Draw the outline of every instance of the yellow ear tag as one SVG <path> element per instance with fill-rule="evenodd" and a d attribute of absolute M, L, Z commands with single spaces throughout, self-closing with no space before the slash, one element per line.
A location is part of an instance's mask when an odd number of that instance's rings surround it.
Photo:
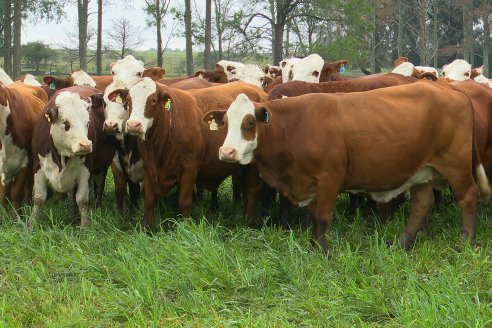
<path fill-rule="evenodd" d="M 171 101 L 172 100 L 168 99 L 165 104 L 164 108 L 168 111 L 171 109 Z"/>
<path fill-rule="evenodd" d="M 115 102 L 119 104 L 122 104 L 123 102 L 123 101 L 120 95 L 118 94 L 115 99 Z"/>
<path fill-rule="evenodd" d="M 49 115 L 48 114 L 44 114 L 45 117 L 50 124 L 51 122 L 51 120 Z"/>
<path fill-rule="evenodd" d="M 211 123 L 210 123 L 209 127 L 211 131 L 214 131 L 218 130 L 218 125 L 215 121 L 215 119 L 212 119 Z"/>

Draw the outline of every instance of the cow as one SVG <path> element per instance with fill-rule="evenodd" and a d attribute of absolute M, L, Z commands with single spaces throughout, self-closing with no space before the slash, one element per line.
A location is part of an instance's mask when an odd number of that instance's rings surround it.
<path fill-rule="evenodd" d="M 318 244 L 324 252 L 328 252 L 327 232 L 332 220 L 337 196 L 341 191 L 362 192 L 368 193 L 377 201 L 387 201 L 410 188 L 412 211 L 407 225 L 399 240 L 402 247 L 409 250 L 413 245 L 417 233 L 425 222 L 429 210 L 433 203 L 433 185 L 441 185 L 445 177 L 455 193 L 462 215 L 462 237 L 474 241 L 476 234 L 476 211 L 478 198 L 484 201 L 491 195 L 488 181 L 474 146 L 473 111 L 469 99 L 464 95 L 448 87 L 429 82 L 398 86 L 358 93 L 342 94 L 312 94 L 255 104 L 243 95 L 239 95 L 227 111 L 213 111 L 206 114 L 203 119 L 208 123 L 214 118 L 214 123 L 220 126 L 227 122 L 228 129 L 226 138 L 219 151 L 219 158 L 224 161 L 245 164 L 255 161 L 265 182 L 276 189 L 294 203 L 308 207 L 313 218 L 313 244 Z"/>
<path fill-rule="evenodd" d="M 221 65 L 217 64 L 215 70 L 205 70 L 203 69 L 196 72 L 195 73 L 194 77 L 200 77 L 210 82 L 217 83 L 225 83 L 229 82 L 228 76 L 225 72 L 224 68 Z M 166 83 L 163 84 L 170 85 L 172 84 Z M 163 82 L 159 81 L 157 82 L 161 83 Z"/>
<path fill-rule="evenodd" d="M 465 60 L 460 59 L 456 59 L 452 63 L 443 66 L 443 77 L 447 79 L 447 81 L 451 80 L 458 81 L 463 81 L 471 79 L 478 83 L 483 84 L 492 89 L 492 84 L 489 79 L 483 76 L 483 67 L 476 68 L 472 68 L 470 64 Z"/>
<path fill-rule="evenodd" d="M 292 70 L 294 65 L 301 60 L 300 58 L 292 57 L 290 57 L 279 62 L 279 66 L 281 71 L 282 81 L 284 83 L 289 81 L 292 80 Z"/>
<path fill-rule="evenodd" d="M 167 85 L 171 85 L 178 82 L 195 77 L 199 76 L 197 75 L 194 76 L 192 75 L 188 76 L 186 76 L 170 78 L 163 78 L 156 81 L 157 82 L 161 84 Z M 226 81 L 222 83 L 226 83 L 228 81 Z M 209 72 L 214 72 L 212 71 L 206 71 Z"/>
<path fill-rule="evenodd" d="M 104 181 L 107 170 L 113 159 L 115 149 L 114 140 L 105 136 L 102 129 L 104 119 L 102 94 L 99 90 L 89 86 L 73 86 L 57 92 L 50 100 L 46 106 L 36 126 L 32 140 L 33 168 L 34 179 L 33 198 L 33 208 L 28 222 L 29 226 L 41 216 L 41 210 L 47 196 L 48 185 L 56 192 L 65 193 L 73 191 L 80 216 L 80 227 L 87 227 L 90 223 L 88 210 L 89 196 L 89 180 L 93 177 L 96 193 L 96 205 L 100 206 L 101 198 L 104 188 Z"/>
<path fill-rule="evenodd" d="M 409 61 L 407 57 L 399 57 L 394 63 L 394 67 L 392 73 L 400 74 L 406 76 L 413 76 L 421 79 L 420 75 L 426 73 L 432 73 L 436 78 L 440 76 L 437 69 L 433 67 L 425 66 L 415 66 L 411 63 Z"/>
<path fill-rule="evenodd" d="M 218 150 L 225 137 L 223 130 L 210 129 L 201 123 L 201 119 L 205 112 L 215 108 L 226 109 L 239 93 L 245 93 L 255 101 L 266 100 L 267 95 L 259 88 L 240 82 L 233 82 L 205 89 L 181 90 L 166 86 L 145 78 L 128 90 L 122 89 L 113 91 L 109 96 L 110 100 L 129 102 L 130 116 L 126 124 L 126 132 L 139 137 L 138 144 L 144 167 L 144 213 L 142 226 L 150 227 L 157 197 L 166 195 L 175 184 L 179 185 L 178 205 L 183 216 L 189 216 L 192 204 L 192 195 L 195 184 L 214 192 L 225 178 L 239 169 L 238 165 L 221 162 L 217 157 Z M 243 194 L 247 196 L 247 215 L 251 220 L 254 216 L 254 206 L 260 184 L 247 181 L 250 188 Z"/>
<path fill-rule="evenodd" d="M 0 198 L 0 203 L 5 206 L 7 204 L 7 200 L 11 200 L 14 209 L 19 210 L 24 199 L 29 197 L 32 186 L 32 180 L 31 171 L 32 166 L 31 151 L 31 141 L 33 134 L 34 127 L 45 104 L 42 100 L 38 98 L 36 87 L 30 86 L 20 82 L 16 82 L 9 85 L 0 84 L 0 168 L 2 191 Z"/>
<path fill-rule="evenodd" d="M 20 80 L 20 81 L 29 85 L 34 86 L 41 87 L 42 85 L 36 79 L 32 74 L 25 74 Z"/>
<path fill-rule="evenodd" d="M 341 60 L 330 63 L 325 61 L 317 54 L 312 54 L 295 63 L 292 68 L 292 78 L 288 80 L 295 80 L 318 83 L 319 82 L 324 82 L 338 80 L 344 80 L 346 79 L 339 74 L 341 67 L 347 64 L 347 60 Z"/>
<path fill-rule="evenodd" d="M 232 78 L 233 80 L 233 74 L 232 72 L 233 70 L 244 66 L 244 64 L 239 62 L 236 62 L 228 60 L 219 60 L 221 61 L 217 62 L 216 66 L 220 66 L 226 74 L 228 78 L 228 79 L 230 82 Z"/>
<path fill-rule="evenodd" d="M 282 71 L 280 67 L 279 66 L 267 65 L 266 65 L 264 69 L 264 74 L 274 79 L 277 77 L 282 75 Z"/>

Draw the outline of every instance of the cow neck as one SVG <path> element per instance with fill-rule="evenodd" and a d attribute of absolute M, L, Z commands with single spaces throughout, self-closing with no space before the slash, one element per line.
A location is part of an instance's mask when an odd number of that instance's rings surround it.
<path fill-rule="evenodd" d="M 125 168 L 124 162 L 120 158 L 127 155 L 131 155 L 130 160 L 130 164 L 134 164 L 138 162 L 141 158 L 138 150 L 137 141 L 137 137 L 129 134 L 124 134 L 121 140 L 117 139 L 116 148 L 117 151 L 121 156 L 119 156 L 120 160 L 120 165 Z"/>
<path fill-rule="evenodd" d="M 86 156 L 62 156 L 58 151 L 54 143 L 51 133 L 47 132 L 49 133 L 49 142 L 47 148 L 47 153 L 44 155 L 47 156 L 51 154 L 53 162 L 58 166 L 59 170 L 60 173 L 66 165 L 70 158 L 75 157 L 86 158 Z M 51 125 L 48 126 L 51 127 Z"/>
<path fill-rule="evenodd" d="M 6 136 L 11 136 L 13 144 L 18 147 L 24 149 L 30 149 L 32 136 L 35 124 L 34 115 L 38 115 L 40 113 L 30 113 L 29 111 L 30 107 L 23 98 L 24 97 L 18 95 L 18 91 L 8 88 L 8 104 L 10 108 L 10 113 L 7 119 L 5 134 L 0 137 L 2 142 Z"/>

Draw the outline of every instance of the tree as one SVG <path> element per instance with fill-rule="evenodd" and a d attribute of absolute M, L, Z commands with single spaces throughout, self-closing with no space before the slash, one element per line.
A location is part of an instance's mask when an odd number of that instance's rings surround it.
<path fill-rule="evenodd" d="M 205 26 L 205 39 L 204 60 L 204 68 L 206 69 L 210 69 L 212 68 L 211 57 L 211 33 L 212 33 L 211 29 L 212 13 L 211 15 L 212 0 L 206 0 L 206 5 Z"/>
<path fill-rule="evenodd" d="M 80 69 L 87 71 L 87 49 L 88 27 L 88 8 L 89 0 L 77 0 L 78 10 L 78 33 L 79 31 L 78 39 L 79 57 Z"/>
<path fill-rule="evenodd" d="M 98 8 L 97 15 L 98 13 L 97 24 L 97 38 L 96 59 L 96 74 L 101 76 L 102 72 L 102 27 L 103 5 L 103 0 L 98 0 Z"/>
<path fill-rule="evenodd" d="M 194 72 L 193 58 L 192 39 L 192 33 L 191 10 L 191 5 L 190 0 L 185 0 L 185 11 L 184 15 L 185 21 L 185 26 L 186 48 L 186 52 L 187 70 L 187 74 L 191 76 Z"/>
<path fill-rule="evenodd" d="M 56 52 L 47 45 L 42 42 L 30 42 L 22 46 L 22 52 L 24 60 L 31 66 L 35 67 L 36 72 L 39 72 L 40 64 L 41 66 L 42 61 L 47 61 L 48 59 L 52 59 L 56 56 Z"/>
<path fill-rule="evenodd" d="M 4 54 L 4 70 L 10 77 L 12 74 L 12 18 L 11 14 L 12 6 L 11 0 L 4 0 L 4 18 L 3 22 L 4 30 L 4 42 L 3 46 Z"/>
<path fill-rule="evenodd" d="M 138 28 L 132 25 L 128 19 L 124 18 L 122 19 L 114 19 L 112 22 L 112 28 L 107 33 L 108 40 L 111 41 L 108 43 L 115 46 L 110 47 L 115 58 L 124 58 L 128 53 L 130 51 L 142 44 L 142 40 L 141 37 L 142 31 Z"/>
<path fill-rule="evenodd" d="M 13 16 L 14 20 L 13 28 L 14 32 L 13 39 L 13 49 L 12 54 L 13 58 L 12 75 L 11 75 L 14 79 L 20 77 L 21 73 L 21 36 L 22 14 L 22 0 L 14 0 L 14 5 Z"/>
<path fill-rule="evenodd" d="M 162 26 L 165 26 L 165 21 L 164 19 L 168 11 L 171 0 L 145 0 L 146 5 L 145 9 L 144 9 L 147 15 L 147 25 L 156 27 L 157 53 L 157 66 L 162 67 L 163 65 L 163 55 L 162 34 L 161 30 Z"/>

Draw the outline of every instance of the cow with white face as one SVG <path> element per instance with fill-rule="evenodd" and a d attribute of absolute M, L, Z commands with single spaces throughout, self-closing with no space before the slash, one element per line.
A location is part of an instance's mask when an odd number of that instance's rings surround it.
<path fill-rule="evenodd" d="M 461 59 L 457 59 L 449 64 L 444 66 L 442 70 L 443 72 L 443 77 L 458 81 L 462 81 L 470 79 L 472 68 L 470 64 L 465 60 Z"/>
<path fill-rule="evenodd" d="M 284 83 L 285 83 L 292 80 L 292 70 L 294 65 L 301 60 L 300 58 L 293 57 L 285 59 L 284 59 L 278 63 L 281 71 L 282 81 Z"/>
<path fill-rule="evenodd" d="M 339 72 L 342 67 L 347 64 L 348 60 L 341 60 L 333 62 L 326 62 L 318 54 L 312 54 L 295 63 L 292 69 L 292 80 L 302 81 L 314 83 L 341 80 L 346 80 L 340 74 Z"/>
<path fill-rule="evenodd" d="M 38 123 L 34 132 L 32 145 L 33 159 L 34 187 L 33 206 L 30 221 L 37 219 L 41 213 L 41 208 L 46 199 L 48 184 L 56 192 L 64 193 L 74 191 L 76 203 L 80 214 L 81 226 L 89 226 L 88 204 L 89 200 L 89 179 L 93 176 L 96 189 L 96 202 L 99 207 L 104 185 L 104 179 L 108 168 L 114 156 L 114 146 L 111 141 L 104 137 L 102 130 L 102 124 L 104 119 L 103 110 L 102 95 L 99 90 L 88 86 L 75 86 L 66 89 L 54 95 L 45 107 L 44 114 Z"/>
<path fill-rule="evenodd" d="M 239 68 L 244 67 L 244 65 L 243 63 L 226 60 L 222 60 L 218 62 L 217 61 L 217 65 L 221 66 L 223 69 L 228 78 L 229 82 L 230 81 L 234 79 L 234 73 L 232 73 L 232 71 Z"/>
<path fill-rule="evenodd" d="M 236 80 L 252 84 L 262 88 L 262 84 L 264 75 L 264 73 L 258 65 L 247 64 L 243 66 L 236 68 L 230 72 L 232 75 L 231 79 L 232 81 Z"/>

